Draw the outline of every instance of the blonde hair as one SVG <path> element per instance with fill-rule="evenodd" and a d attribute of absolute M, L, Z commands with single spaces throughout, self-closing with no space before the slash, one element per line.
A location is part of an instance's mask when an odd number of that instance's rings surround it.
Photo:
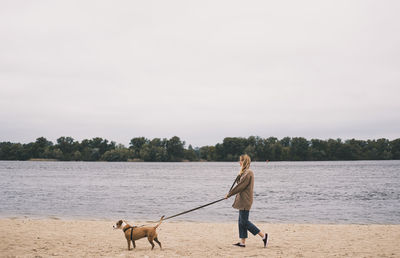
<path fill-rule="evenodd" d="M 251 161 L 251 159 L 249 155 L 245 154 L 240 156 L 240 160 L 242 163 L 241 169 L 239 173 L 239 175 L 241 175 L 248 169 L 249 169 Z"/>

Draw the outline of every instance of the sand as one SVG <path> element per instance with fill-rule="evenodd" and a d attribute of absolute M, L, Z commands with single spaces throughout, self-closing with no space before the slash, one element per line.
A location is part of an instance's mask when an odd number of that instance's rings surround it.
<path fill-rule="evenodd" d="M 166 221 L 158 229 L 159 239 L 163 245 L 162 251 L 157 245 L 153 251 L 147 239 L 138 240 L 136 249 L 128 251 L 126 241 L 121 230 L 113 230 L 114 221 L 41 219 L 0 219 L 0 257 L 46 257 L 50 256 L 73 257 L 185 257 L 328 257 L 400 257 L 400 225 L 334 225 L 300 224 L 256 224 L 270 234 L 269 248 L 263 249 L 261 238 L 250 234 L 246 244 L 246 248 L 232 246 L 237 240 L 237 223 L 203 223 Z"/>

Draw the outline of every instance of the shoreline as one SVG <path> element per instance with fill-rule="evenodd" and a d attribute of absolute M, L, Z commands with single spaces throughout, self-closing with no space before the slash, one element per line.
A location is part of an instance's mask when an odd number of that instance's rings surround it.
<path fill-rule="evenodd" d="M 238 239 L 237 224 L 232 222 L 197 222 L 169 221 L 163 222 L 157 230 L 164 249 L 160 250 L 157 245 L 152 252 L 150 245 L 146 239 L 137 240 L 135 250 L 128 251 L 126 241 L 121 230 L 113 230 L 114 221 L 108 220 L 90 220 L 49 218 L 45 219 L 25 218 L 0 218 L 0 253 L 4 256 L 31 257 L 40 256 L 44 257 L 51 256 L 75 257 L 84 256 L 99 256 L 116 257 L 137 255 L 141 257 L 145 256 L 154 257 L 178 257 L 182 256 L 199 257 L 231 257 L 235 256 L 276 257 L 324 257 L 328 256 L 373 257 L 400 257 L 400 247 L 397 242 L 400 237 L 400 225 L 391 225 L 369 224 L 365 225 L 351 224 L 282 224 L 254 223 L 261 229 L 270 234 L 269 247 L 264 250 L 260 237 L 249 234 L 245 249 L 232 246 Z M 146 224 L 146 221 L 137 221 L 137 225 Z"/>
<path fill-rule="evenodd" d="M 109 221 L 114 222 L 114 219 L 106 217 L 88 217 L 84 216 L 80 217 L 72 216 L 71 217 L 65 216 L 63 217 L 55 215 L 0 215 L 0 220 L 31 220 L 35 221 L 44 220 L 74 221 L 98 221 L 107 222 Z M 339 222 L 325 222 L 317 221 L 313 222 L 301 221 L 268 221 L 250 220 L 255 224 L 282 225 L 339 225 L 355 225 L 366 226 L 370 225 L 393 226 L 400 226 L 400 223 L 372 222 L 373 223 L 365 222 L 351 222 L 347 223 Z M 236 217 L 232 220 L 195 220 L 174 218 L 173 220 L 168 220 L 167 223 L 199 223 L 222 224 L 234 224 L 238 222 Z M 146 219 L 140 219 L 123 218 L 124 220 L 137 222 L 138 223 L 150 223 L 158 220 L 156 219 L 152 220 Z M 117 216 L 115 219 L 119 219 Z"/>
<path fill-rule="evenodd" d="M 338 222 L 340 223 L 332 222 L 299 222 L 293 221 L 283 222 L 277 221 L 269 222 L 263 221 L 251 220 L 253 224 L 284 225 L 321 225 L 344 226 L 369 226 L 373 225 L 382 226 L 400 226 L 400 224 L 396 223 L 346 223 Z M 82 221 L 105 222 L 116 222 L 112 219 L 108 218 L 99 218 L 77 217 L 69 217 L 47 216 L 0 216 L 0 220 L 27 220 L 38 221 L 45 220 L 68 221 Z M 203 224 L 201 223 L 214 224 L 237 224 L 237 220 L 222 221 L 204 220 L 177 219 L 176 219 L 172 220 L 168 220 L 167 223 L 196 223 Z M 123 219 L 132 222 L 135 224 L 145 224 L 153 222 L 157 220 L 145 220 L 141 219 L 137 220 L 131 219 Z"/>

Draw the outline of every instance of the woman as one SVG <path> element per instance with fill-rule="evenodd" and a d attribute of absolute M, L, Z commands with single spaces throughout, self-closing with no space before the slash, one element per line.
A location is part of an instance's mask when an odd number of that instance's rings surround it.
<path fill-rule="evenodd" d="M 236 194 L 235 200 L 232 207 L 239 210 L 239 219 L 238 221 L 240 242 L 233 245 L 245 248 L 245 243 L 247 236 L 247 230 L 251 232 L 254 235 L 259 235 L 262 239 L 265 247 L 267 246 L 268 240 L 268 235 L 261 231 L 253 224 L 248 220 L 249 216 L 249 212 L 253 201 L 254 173 L 249 169 L 251 161 L 250 157 L 247 155 L 240 155 L 240 163 L 241 169 L 238 176 L 238 182 L 236 186 L 225 196 L 225 200 L 226 199 Z"/>

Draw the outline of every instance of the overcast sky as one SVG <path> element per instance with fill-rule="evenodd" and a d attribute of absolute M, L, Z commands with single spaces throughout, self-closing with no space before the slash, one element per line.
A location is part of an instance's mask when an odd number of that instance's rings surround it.
<path fill-rule="evenodd" d="M 127 145 L 132 137 L 162 138 L 176 136 L 195 146 L 214 145 L 229 136 L 291 137 L 359 139 L 400 138 L 400 1 L 231 1 L 42 1 L 2 1 L 0 6 L 0 141 L 31 142 L 42 135 L 53 142 L 60 136 L 70 136 L 77 140 L 98 136 Z"/>

